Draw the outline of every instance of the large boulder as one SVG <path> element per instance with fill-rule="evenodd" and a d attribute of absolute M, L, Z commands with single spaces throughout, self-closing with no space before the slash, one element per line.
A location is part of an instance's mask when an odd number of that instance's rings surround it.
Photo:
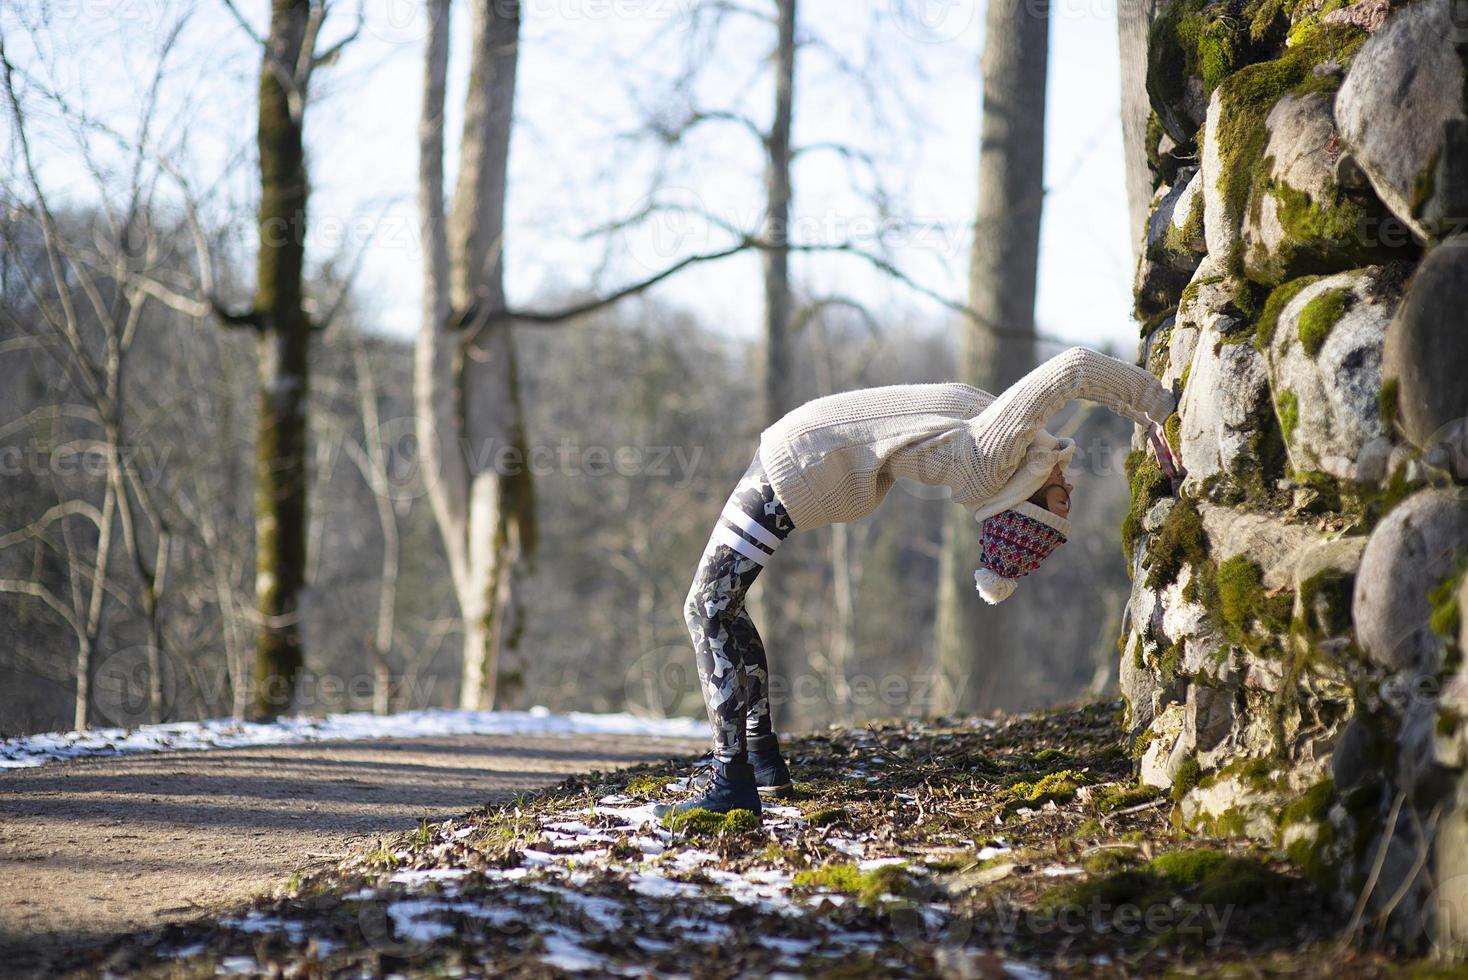
<path fill-rule="evenodd" d="M 1468 479 L 1468 236 L 1454 236 L 1429 252 L 1422 260 L 1385 334 L 1382 374 L 1394 393 L 1398 422 L 1404 435 L 1439 465 L 1452 469 L 1459 480 Z"/>
<path fill-rule="evenodd" d="M 1206 317 L 1200 329 L 1180 407 L 1181 422 L 1179 431 L 1181 458 L 1189 474 L 1184 482 L 1195 495 L 1212 476 L 1231 476 L 1258 461 L 1253 459 L 1258 437 L 1261 411 L 1268 411 L 1268 375 L 1263 356 L 1235 333 L 1226 337 L 1221 328 L 1233 326 L 1225 314 Z"/>
<path fill-rule="evenodd" d="M 1362 232 L 1369 219 L 1379 220 L 1382 212 L 1368 196 L 1363 200 L 1342 190 L 1337 181 L 1336 129 L 1330 94 L 1284 95 L 1264 118 L 1267 138 L 1257 178 L 1253 181 L 1241 228 L 1244 267 L 1250 279 L 1272 285 L 1305 273 L 1348 268 L 1387 250 Z"/>
<path fill-rule="evenodd" d="M 1463 200 L 1468 179 L 1468 140 L 1464 139 L 1464 67 L 1454 46 L 1468 41 L 1468 21 L 1454 14 L 1456 0 L 1424 0 L 1401 7 L 1356 55 L 1335 100 L 1335 115 L 1343 140 L 1385 205 L 1417 235 L 1426 240 L 1452 229 L 1468 212 Z"/>
<path fill-rule="evenodd" d="M 1395 293 L 1377 266 L 1326 277 L 1304 288 L 1281 309 L 1268 353 L 1273 398 L 1291 463 L 1298 470 L 1320 470 L 1342 479 L 1355 479 L 1358 459 L 1367 443 L 1385 434 L 1379 411 L 1383 338 L 1395 305 Z"/>
<path fill-rule="evenodd" d="M 1200 151 L 1200 172 L 1204 202 L 1204 228 L 1205 242 L 1210 258 L 1224 266 L 1228 265 L 1240 244 L 1241 237 L 1242 209 L 1227 197 L 1222 180 L 1224 168 L 1223 148 L 1220 142 L 1220 131 L 1224 109 L 1220 93 L 1215 90 L 1207 105 Z"/>
<path fill-rule="evenodd" d="M 1353 609 L 1357 642 L 1374 662 L 1390 670 L 1423 673 L 1439 668 L 1445 642 L 1429 628 L 1430 605 L 1428 595 L 1455 571 L 1458 558 L 1468 547 L 1468 496 L 1444 490 L 1422 490 L 1390 511 L 1373 530 L 1363 553 L 1354 588 Z"/>
<path fill-rule="evenodd" d="M 1148 218 L 1146 240 L 1147 253 L 1154 259 L 1193 271 L 1206 247 L 1203 235 L 1203 211 L 1202 184 L 1197 167 L 1180 169 L 1173 186 L 1160 189 L 1156 205 Z"/>
<path fill-rule="evenodd" d="M 1290 523 L 1265 513 L 1200 503 L 1197 508 L 1210 545 L 1210 556 L 1220 563 L 1232 557 L 1244 555 L 1255 561 L 1260 567 L 1263 585 L 1268 589 L 1288 587 L 1293 583 L 1295 568 L 1300 556 L 1323 539 L 1321 532 L 1306 524 Z"/>

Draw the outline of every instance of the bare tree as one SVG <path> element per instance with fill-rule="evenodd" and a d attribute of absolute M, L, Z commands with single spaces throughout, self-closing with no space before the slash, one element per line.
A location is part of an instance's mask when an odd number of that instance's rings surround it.
<path fill-rule="evenodd" d="M 464 627 L 461 705 L 471 709 L 518 703 L 523 696 L 524 667 L 517 649 L 523 611 L 517 597 L 535 535 L 533 494 L 519 394 L 512 324 L 504 315 L 504 220 L 520 26 L 519 3 L 475 0 L 472 18 L 471 63 L 453 213 L 445 214 L 443 187 L 443 110 L 449 39 L 449 3 L 433 0 L 425 66 L 425 93 L 420 128 L 420 218 L 425 255 L 424 316 L 418 341 L 415 386 L 421 447 L 431 473 L 430 497 L 450 561 Z"/>
<path fill-rule="evenodd" d="M 991 0 L 986 12 L 985 45 L 981 66 L 983 107 L 979 153 L 979 183 L 971 261 L 969 306 L 974 315 L 963 323 L 959 357 L 960 379 L 996 394 L 1033 366 L 1035 335 L 1034 308 L 1043 184 L 1045 93 L 1048 46 L 1048 7 L 1017 0 Z M 979 640 L 975 617 L 976 603 L 968 562 L 975 526 L 967 513 L 950 507 L 946 523 L 940 568 L 935 643 L 936 662 L 949 691 L 959 692 L 976 659 Z M 948 711 L 965 706 L 961 697 Z"/>
<path fill-rule="evenodd" d="M 309 370 L 313 325 L 303 306 L 308 184 L 304 151 L 304 126 L 309 87 L 315 69 L 332 62 L 357 31 L 320 52 L 316 45 L 330 5 L 327 0 L 272 0 L 268 34 L 261 39 L 229 0 L 224 1 L 239 23 L 261 47 L 257 143 L 260 172 L 256 290 L 252 306 L 246 314 L 218 310 L 225 325 L 250 327 L 257 333 L 259 409 L 256 455 L 256 597 L 258 618 L 252 715 L 267 720 L 289 710 L 304 656 L 300 632 L 300 601 L 307 577 L 308 424 Z"/>
<path fill-rule="evenodd" d="M 39 579 L 0 579 L 0 590 L 38 597 L 67 623 L 76 638 L 74 725 L 80 730 L 91 722 L 93 668 L 110 581 L 108 567 L 117 535 L 137 580 L 136 599 L 146 622 L 147 717 L 155 722 L 163 718 L 162 665 L 163 629 L 160 605 L 167 583 L 173 533 L 127 447 L 131 425 L 124 396 L 129 355 L 143 320 L 148 295 L 139 285 L 144 270 L 158 261 L 159 242 L 148 222 L 150 184 L 144 166 L 146 142 L 167 60 L 182 25 L 180 21 L 164 36 L 155 73 L 141 106 L 138 142 L 130 148 L 129 180 L 120 206 L 114 206 L 105 186 L 99 186 L 102 203 L 89 237 L 67 232 L 50 204 L 34 159 L 27 117 L 17 85 L 17 74 L 0 35 L 0 68 L 22 174 L 25 203 L 17 203 L 13 218 L 3 223 L 7 252 L 21 252 L 27 218 L 44 257 L 44 277 L 22 274 L 38 323 L 7 306 L 0 313 L 13 329 L 47 353 L 87 404 L 78 415 L 89 423 L 96 437 L 77 439 L 71 448 L 99 454 L 105 462 L 101 505 L 96 506 L 57 487 L 57 504 L 25 527 L 0 536 L 0 548 L 30 542 L 45 547 L 54 525 L 60 535 L 69 574 L 67 599 Z M 88 557 L 71 526 L 78 519 L 91 526 L 96 539 Z M 89 155 L 85 139 L 78 139 L 84 155 Z M 101 185 L 101 168 L 90 166 Z"/>

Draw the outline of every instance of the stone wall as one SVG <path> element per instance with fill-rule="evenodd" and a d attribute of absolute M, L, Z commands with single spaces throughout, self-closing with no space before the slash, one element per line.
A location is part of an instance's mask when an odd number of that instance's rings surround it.
<path fill-rule="evenodd" d="M 1172 0 L 1153 23 L 1148 64 L 1154 197 L 1136 284 L 1136 314 L 1144 325 L 1138 360 L 1180 391 L 1180 409 L 1165 428 L 1189 473 L 1177 497 L 1138 441 L 1127 465 L 1133 503 L 1122 532 L 1133 580 L 1123 637 L 1121 679 L 1142 780 L 1172 790 L 1177 823 L 1196 832 L 1241 832 L 1287 852 L 1358 918 L 1361 938 L 1411 948 L 1468 941 L 1468 686 L 1458 609 L 1468 598 L 1462 572 L 1468 553 L 1468 160 L 1468 2 L 1312 0 Z"/>

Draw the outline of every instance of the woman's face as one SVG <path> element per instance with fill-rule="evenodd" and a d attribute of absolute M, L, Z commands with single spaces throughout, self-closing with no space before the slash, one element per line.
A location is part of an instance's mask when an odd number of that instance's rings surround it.
<path fill-rule="evenodd" d="M 1064 518 L 1068 518 L 1071 506 L 1069 497 L 1074 486 L 1066 480 L 1064 472 L 1060 464 L 1056 464 L 1048 476 L 1046 482 L 1041 491 L 1045 508 Z"/>

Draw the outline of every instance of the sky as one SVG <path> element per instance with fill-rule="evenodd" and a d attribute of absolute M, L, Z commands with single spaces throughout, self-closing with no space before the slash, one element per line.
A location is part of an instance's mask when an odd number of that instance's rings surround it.
<path fill-rule="evenodd" d="M 735 124 L 708 124 L 667 156 L 634 135 L 649 117 L 669 118 L 690 106 L 739 113 L 764 126 L 771 112 L 770 24 L 734 14 L 695 52 L 695 0 L 525 0 L 507 226 L 507 286 L 512 307 L 551 308 L 570 293 L 597 294 L 650 274 L 689 252 L 718 247 L 725 234 L 688 211 L 754 230 L 762 203 L 761 153 L 751 134 Z M 798 73 L 793 142 L 811 148 L 796 161 L 794 238 L 806 241 L 854 241 L 871 251 L 886 249 L 906 275 L 937 293 L 962 301 L 976 186 L 983 0 L 801 0 Z M 78 152 L 74 123 L 81 113 L 124 135 L 136 132 L 138 112 L 172 29 L 150 145 L 186 175 L 207 221 L 226 226 L 239 256 L 253 249 L 253 107 L 259 62 L 254 43 L 218 0 L 57 0 L 0 12 L 7 54 L 23 70 L 37 164 L 52 202 L 86 203 L 127 176 L 127 160 L 91 128 L 91 161 Z M 306 124 L 312 189 L 308 262 L 356 271 L 355 293 L 365 326 L 406 338 L 419 324 L 421 268 L 416 211 L 417 134 L 426 16 L 418 0 L 363 0 L 364 27 L 338 60 L 315 74 Z M 1092 345 L 1131 344 L 1129 244 L 1121 149 L 1114 0 L 1057 0 L 1052 8 L 1045 181 L 1037 318 L 1040 331 Z M 759 260 L 751 254 L 693 267 L 654 289 L 650 298 L 693 310 L 710 327 L 732 337 L 758 337 L 763 304 Z M 793 258 L 793 278 L 801 294 L 855 296 L 882 318 L 954 323 L 943 307 L 856 258 L 802 254 Z M 468 5 L 459 2 L 452 26 L 447 150 L 452 169 L 468 68 Z M 686 206 L 627 232 L 595 233 L 649 203 Z M 336 2 L 322 36 L 328 45 L 355 23 L 355 5 Z M 243 16 L 262 34 L 268 13 L 264 0 L 238 0 Z M 879 185 L 902 222 L 884 219 L 868 198 Z M 859 149 L 874 167 L 850 166 L 830 145 Z M 157 194 L 177 200 L 177 188 L 164 176 Z"/>

